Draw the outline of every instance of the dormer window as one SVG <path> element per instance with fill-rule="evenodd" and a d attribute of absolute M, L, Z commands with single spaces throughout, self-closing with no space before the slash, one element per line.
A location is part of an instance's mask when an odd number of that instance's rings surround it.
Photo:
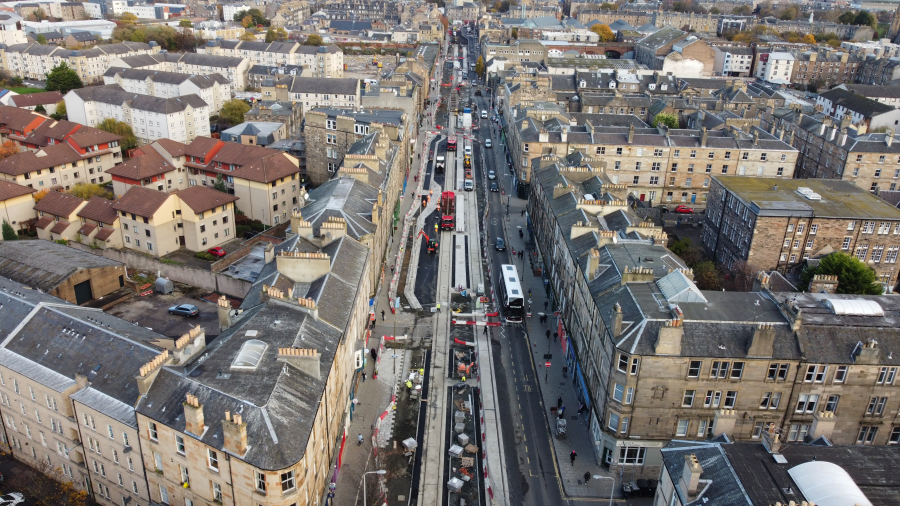
<path fill-rule="evenodd" d="M 648 89 L 653 90 L 655 90 L 656 86 L 654 83 L 652 83 L 648 85 Z"/>
<path fill-rule="evenodd" d="M 616 82 L 613 80 L 611 80 L 608 85 L 609 88 L 611 89 L 615 89 L 616 87 Z"/>
<path fill-rule="evenodd" d="M 582 79 L 579 83 L 579 87 L 582 88 L 586 87 L 586 81 Z"/>
<path fill-rule="evenodd" d="M 667 84 L 662 84 L 660 87 L 660 88 L 662 91 L 666 91 L 667 89 Z"/>

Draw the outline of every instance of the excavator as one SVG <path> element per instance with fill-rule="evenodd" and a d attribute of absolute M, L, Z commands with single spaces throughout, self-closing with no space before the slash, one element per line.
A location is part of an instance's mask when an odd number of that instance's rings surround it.
<path fill-rule="evenodd" d="M 426 249 L 427 253 L 436 253 L 439 245 L 437 241 L 431 240 L 429 236 L 422 229 L 419 233 L 419 236 L 424 236 L 426 243 Z"/>

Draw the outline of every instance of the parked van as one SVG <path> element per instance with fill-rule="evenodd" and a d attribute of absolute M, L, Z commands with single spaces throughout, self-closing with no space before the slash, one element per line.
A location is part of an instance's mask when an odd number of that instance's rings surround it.
<path fill-rule="evenodd" d="M 473 191 L 474 189 L 474 184 L 472 179 L 465 179 L 464 183 L 464 187 L 465 191 Z"/>

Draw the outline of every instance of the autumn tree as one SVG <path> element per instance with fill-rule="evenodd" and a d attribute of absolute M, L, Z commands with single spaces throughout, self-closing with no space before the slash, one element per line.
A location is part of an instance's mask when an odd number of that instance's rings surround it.
<path fill-rule="evenodd" d="M 131 126 L 124 122 L 116 120 L 113 118 L 106 118 L 95 127 L 100 129 L 123 137 L 123 139 L 120 143 L 121 149 L 123 152 L 135 148 L 137 145 L 137 139 Z"/>
<path fill-rule="evenodd" d="M 138 17 L 131 13 L 123 13 L 119 18 L 119 23 L 126 25 L 135 25 L 138 21 Z"/>
<path fill-rule="evenodd" d="M 88 200 L 92 197 L 97 196 L 107 199 L 112 200 L 114 197 L 112 193 L 108 191 L 105 187 L 97 184 L 87 183 L 76 183 L 68 192 L 68 193 L 83 199 Z"/>
<path fill-rule="evenodd" d="M 248 31 L 246 31 L 240 36 L 240 40 L 245 41 L 255 41 L 257 40 L 256 36 L 252 33 Z"/>
<path fill-rule="evenodd" d="M 269 26 L 270 24 L 269 20 L 265 18 L 264 14 L 258 8 L 252 8 L 248 10 L 243 10 L 236 13 L 233 18 L 234 21 L 239 21 L 243 24 L 244 20 L 248 17 L 250 18 L 250 24 L 256 25 Z"/>
<path fill-rule="evenodd" d="M 694 274 L 694 279 L 696 286 L 702 290 L 721 290 L 721 285 L 718 271 L 714 263 L 710 260 L 705 260 L 694 265 L 692 269 Z"/>
<path fill-rule="evenodd" d="M 320 46 L 323 44 L 323 40 L 321 36 L 317 34 L 310 34 L 304 44 L 308 46 Z"/>
<path fill-rule="evenodd" d="M 244 120 L 244 114 L 250 110 L 250 106 L 246 101 L 239 99 L 232 99 L 224 104 L 219 114 L 219 118 L 224 121 L 233 126 L 242 123 Z"/>
<path fill-rule="evenodd" d="M 266 34 L 265 38 L 265 42 L 269 43 L 277 41 L 283 41 L 287 40 L 288 36 L 287 32 L 283 27 L 275 28 L 270 26 Z"/>
<path fill-rule="evenodd" d="M 64 95 L 73 89 L 79 89 L 84 86 L 82 81 L 76 71 L 69 67 L 67 63 L 63 61 L 53 68 L 47 75 L 45 87 L 45 91 L 58 91 Z"/>
<path fill-rule="evenodd" d="M 615 40 L 615 35 L 609 27 L 608 25 L 598 23 L 591 26 L 590 30 L 595 33 L 599 36 L 599 42 L 609 42 Z"/>
<path fill-rule="evenodd" d="M 518 39 L 519 34 L 518 33 L 518 29 L 514 27 L 511 31 L 511 37 L 515 39 Z"/>
<path fill-rule="evenodd" d="M 251 27 L 249 26 L 253 25 L 253 21 L 251 16 L 248 15 L 241 18 L 240 22 L 243 27 L 246 28 Z"/>
<path fill-rule="evenodd" d="M 485 69 L 485 65 L 483 56 L 479 56 L 476 63 L 475 68 L 476 75 L 479 76 L 483 77 L 484 75 Z"/>
<path fill-rule="evenodd" d="M 13 141 L 7 139 L 0 147 L 0 159 L 6 158 L 13 155 L 19 153 L 19 148 L 17 144 Z"/>
<path fill-rule="evenodd" d="M 805 44 L 816 44 L 815 36 L 812 34 L 807 34 L 803 36 L 802 41 Z"/>
<path fill-rule="evenodd" d="M 36 203 L 43 199 L 49 192 L 51 190 L 47 189 L 42 189 L 44 190 L 40 190 L 33 194 L 33 198 Z"/>
<path fill-rule="evenodd" d="M 188 28 L 193 27 L 193 26 L 190 20 L 186 19 L 182 19 L 179 23 L 179 27 L 184 27 Z"/>

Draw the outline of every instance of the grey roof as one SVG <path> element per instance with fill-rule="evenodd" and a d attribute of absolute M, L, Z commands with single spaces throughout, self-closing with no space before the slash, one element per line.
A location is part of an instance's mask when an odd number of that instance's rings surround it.
<path fill-rule="evenodd" d="M 94 86 L 71 91 L 86 101 L 92 101 L 116 105 L 129 104 L 130 108 L 164 114 L 168 114 L 185 110 L 189 106 L 195 108 L 208 107 L 207 103 L 196 94 L 189 94 L 174 98 L 164 98 L 127 92 L 118 84 Z"/>
<path fill-rule="evenodd" d="M 221 132 L 221 140 L 228 142 L 241 142 L 240 137 L 249 135 L 256 136 L 256 145 L 267 145 L 275 141 L 275 133 L 285 125 L 279 122 L 267 122 L 251 121 L 239 124 L 232 127 Z"/>
<path fill-rule="evenodd" d="M 290 93 L 338 94 L 345 95 L 355 95 L 359 90 L 359 80 L 347 78 L 317 78 L 290 76 L 276 81 L 276 85 L 285 85 Z"/>
<path fill-rule="evenodd" d="M 221 334 L 203 354 L 203 360 L 195 360 L 182 367 L 163 367 L 149 392 L 138 403 L 137 410 L 145 416 L 183 432 L 185 427 L 182 404 L 187 393 L 195 394 L 204 408 L 208 428 L 203 435 L 192 435 L 211 447 L 222 448 L 223 437 L 221 420 L 225 411 L 241 414 L 248 427 L 249 449 L 240 459 L 263 470 L 279 470 L 293 466 L 304 456 L 318 410 L 327 408 L 320 403 L 335 357 L 336 349 L 342 341 L 359 337 L 346 335 L 353 305 L 347 302 L 356 300 L 367 265 L 368 249 L 349 237 L 343 237 L 320 249 L 301 238 L 295 237 L 277 246 L 277 250 L 320 251 L 331 257 L 331 272 L 313 283 L 296 283 L 276 271 L 272 261 L 265 267 L 242 305 L 246 309 L 232 327 Z M 315 348 L 318 352 L 321 373 L 318 377 L 277 361 L 278 347 Z M 256 370 L 237 370 L 230 367 L 245 340 L 247 331 L 257 330 L 257 338 L 268 345 Z M 275 299 L 261 302 L 260 295 L 262 283 L 294 288 L 294 297 L 314 297 L 319 309 L 317 318 L 300 309 L 298 305 Z"/>
<path fill-rule="evenodd" d="M 200 76 L 194 74 L 153 70 L 146 70 L 138 68 L 132 68 L 110 67 L 103 76 L 112 76 L 119 75 L 122 79 L 129 80 L 137 80 L 142 81 L 149 80 L 155 83 L 172 84 L 179 84 L 190 81 L 202 89 L 208 88 L 218 84 L 228 85 L 231 82 L 225 77 L 217 73 Z"/>
<path fill-rule="evenodd" d="M 652 49 L 658 49 L 664 46 L 687 36 L 687 33 L 672 27 L 666 27 L 641 39 L 636 42 L 637 45 L 645 46 Z"/>
<path fill-rule="evenodd" d="M 664 465 L 673 482 L 681 504 L 697 503 L 706 506 L 722 506 L 753 505 L 723 448 L 724 444 L 708 441 L 686 441 L 674 440 L 661 450 Z M 709 485 L 701 487 L 702 493 L 697 497 L 688 498 L 680 483 L 680 479 L 684 470 L 685 456 L 695 455 L 702 469 L 699 479 L 710 481 Z"/>
<path fill-rule="evenodd" d="M 319 107 L 310 110 L 325 114 L 330 118 L 334 118 L 339 115 L 354 118 L 355 122 L 363 124 L 379 123 L 400 126 L 405 112 L 397 109 L 367 109 L 363 111 L 356 111 L 348 109 L 328 108 Z"/>
<path fill-rule="evenodd" d="M 98 268 L 122 266 L 122 263 L 56 243 L 52 241 L 40 240 L 36 241 L 0 241 L 0 275 L 25 285 L 49 292 L 80 270 Z"/>
<path fill-rule="evenodd" d="M 89 32 L 74 32 L 69 35 L 77 41 L 82 42 L 87 42 L 96 41 L 97 37 L 93 33 Z"/>
<path fill-rule="evenodd" d="M 329 26 L 330 29 L 344 31 L 364 31 L 372 29 L 372 21 L 336 20 L 331 20 Z"/>
<path fill-rule="evenodd" d="M 842 106 L 852 111 L 869 118 L 895 110 L 893 106 L 887 105 L 843 89 L 835 88 L 819 95 L 821 98 L 829 100 L 835 107 Z"/>
<path fill-rule="evenodd" d="M 378 197 L 378 189 L 351 177 L 342 177 L 330 180 L 316 188 L 309 193 L 310 203 L 300 210 L 304 219 L 312 223 L 315 232 L 318 236 L 317 228 L 330 217 L 344 218 L 347 222 L 348 235 L 358 240 L 364 235 L 373 234 L 377 228 L 372 221 L 373 206 Z"/>
<path fill-rule="evenodd" d="M 892 98 L 896 99 L 900 98 L 900 86 L 881 86 L 857 84 L 844 84 L 843 87 L 845 87 L 852 92 L 866 97 L 887 98 Z"/>

